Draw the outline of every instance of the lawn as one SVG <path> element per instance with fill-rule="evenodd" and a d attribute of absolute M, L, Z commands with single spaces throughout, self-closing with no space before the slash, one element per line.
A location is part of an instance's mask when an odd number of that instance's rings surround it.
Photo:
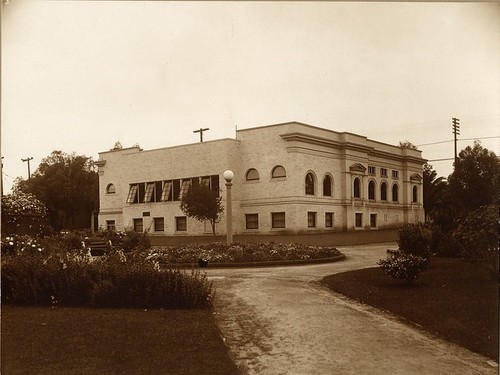
<path fill-rule="evenodd" d="M 397 281 L 389 278 L 379 267 L 364 269 L 328 276 L 322 280 L 329 288 L 351 298 L 387 311 L 419 325 L 426 330 L 443 338 L 498 361 L 498 285 L 496 280 L 492 280 L 484 270 L 460 259 L 448 258 L 433 258 L 429 269 L 423 273 L 413 286 L 407 287 L 404 281 Z"/>
<path fill-rule="evenodd" d="M 163 374 L 240 374 L 230 357 L 213 319 L 212 309 L 177 310 L 111 309 L 24 307 L 2 305 L 1 336 L 2 340 L 1 367 L 2 374 Z"/>

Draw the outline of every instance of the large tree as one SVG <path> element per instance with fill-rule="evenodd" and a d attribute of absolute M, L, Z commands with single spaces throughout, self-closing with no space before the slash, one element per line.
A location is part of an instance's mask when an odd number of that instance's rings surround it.
<path fill-rule="evenodd" d="M 454 166 L 454 172 L 448 177 L 450 193 L 454 203 L 463 215 L 467 215 L 469 212 L 486 205 L 498 203 L 500 188 L 500 161 L 494 153 L 483 147 L 479 141 L 475 141 L 473 147 L 469 146 L 460 152 Z"/>
<path fill-rule="evenodd" d="M 192 217 L 200 221 L 209 220 L 211 224 L 213 233 L 215 236 L 215 225 L 220 219 L 220 214 L 224 212 L 224 209 L 222 205 L 222 199 L 219 194 L 219 191 L 213 189 L 203 184 L 194 184 L 189 189 L 186 194 L 182 196 L 180 205 L 182 210 L 187 216 Z"/>
<path fill-rule="evenodd" d="M 437 177 L 437 173 L 430 164 L 426 163 L 423 169 L 423 203 L 426 221 L 430 221 L 436 218 L 439 213 L 439 210 L 442 205 L 447 185 L 446 181 L 444 177 Z"/>
<path fill-rule="evenodd" d="M 61 151 L 53 151 L 48 157 L 44 158 L 39 166 L 28 181 L 20 184 L 24 190 L 33 194 L 44 203 L 48 210 L 51 224 L 56 229 L 66 228 L 71 229 L 90 227 L 90 219 L 93 212 L 98 209 L 98 174 L 93 159 L 84 155 L 68 154 Z"/>

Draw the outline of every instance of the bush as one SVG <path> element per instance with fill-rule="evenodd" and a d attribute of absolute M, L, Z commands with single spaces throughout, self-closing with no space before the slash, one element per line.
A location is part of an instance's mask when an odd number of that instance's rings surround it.
<path fill-rule="evenodd" d="M 421 273 L 428 267 L 429 261 L 428 259 L 407 253 L 400 253 L 402 254 L 392 256 L 387 259 L 380 259 L 377 264 L 384 270 L 387 275 L 394 279 L 402 279 L 406 280 L 407 284 L 412 284 L 414 280 L 418 279 Z"/>
<path fill-rule="evenodd" d="M 121 247 L 123 251 L 128 252 L 136 250 L 140 251 L 149 249 L 151 245 L 149 236 L 146 232 L 140 233 L 132 231 L 127 231 L 122 238 Z M 115 244 L 118 246 L 120 244 Z"/>
<path fill-rule="evenodd" d="M 448 232 L 446 233 L 442 233 L 439 237 L 438 246 L 436 251 L 438 256 L 447 257 L 460 257 L 460 245 L 454 237 L 452 232 Z"/>
<path fill-rule="evenodd" d="M 2 271 L 1 276 L 2 302 L 23 305 L 46 306 L 79 306 L 112 307 L 163 308 L 198 308 L 211 306 L 214 292 L 212 284 L 207 280 L 206 275 L 194 271 L 190 274 L 179 270 L 161 270 L 158 264 L 144 260 L 128 260 L 123 252 L 117 252 L 109 256 L 94 260 L 80 254 L 54 254 L 47 255 L 37 250 L 37 252 L 2 257 Z"/>
<path fill-rule="evenodd" d="M 409 224 L 400 229 L 399 234 L 398 244 L 401 251 L 408 254 L 414 255 L 418 257 L 428 258 L 431 256 L 432 232 L 424 224 L 419 223 L 417 224 Z"/>

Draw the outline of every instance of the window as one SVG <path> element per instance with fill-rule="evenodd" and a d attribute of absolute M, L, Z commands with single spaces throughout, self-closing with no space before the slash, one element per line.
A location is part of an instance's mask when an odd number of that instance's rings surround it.
<path fill-rule="evenodd" d="M 387 185 L 384 181 L 381 185 L 381 195 L 380 199 L 384 201 L 387 201 Z"/>
<path fill-rule="evenodd" d="M 116 229 L 115 220 L 106 220 L 106 229 L 109 231 L 115 231 Z"/>
<path fill-rule="evenodd" d="M 381 167 L 380 172 L 381 177 L 387 177 L 387 173 L 388 173 L 386 168 L 382 168 Z"/>
<path fill-rule="evenodd" d="M 362 228 L 362 218 L 363 214 L 361 213 L 355 213 L 355 227 L 358 228 Z"/>
<path fill-rule="evenodd" d="M 373 166 L 368 166 L 368 174 L 373 175 L 377 174 L 376 173 L 376 168 Z"/>
<path fill-rule="evenodd" d="M 138 185 L 136 184 L 132 185 L 130 185 L 129 193 L 127 197 L 127 203 L 134 203 L 138 200 L 136 199 L 137 197 Z"/>
<path fill-rule="evenodd" d="M 414 203 L 418 203 L 418 190 L 417 186 L 414 186 L 412 190 L 412 202 Z"/>
<path fill-rule="evenodd" d="M 176 223 L 176 231 L 187 231 L 187 218 L 184 216 L 180 217 L 175 217 Z"/>
<path fill-rule="evenodd" d="M 142 202 L 146 203 L 149 202 L 154 201 L 154 194 L 153 196 L 155 184 L 153 183 L 147 183 L 146 187 L 144 201 Z"/>
<path fill-rule="evenodd" d="M 160 218 L 154 218 L 154 228 L 155 232 L 163 232 L 164 230 L 164 218 L 162 217 Z"/>
<path fill-rule="evenodd" d="M 315 228 L 316 226 L 316 212 L 309 212 L 307 213 L 308 223 L 308 228 Z"/>
<path fill-rule="evenodd" d="M 393 202 L 398 202 L 399 198 L 398 200 L 398 185 L 396 184 L 394 184 L 392 188 L 392 198 Z"/>
<path fill-rule="evenodd" d="M 116 189 L 114 185 L 115 184 L 108 184 L 106 188 L 106 193 L 109 194 L 114 194 L 116 193 Z"/>
<path fill-rule="evenodd" d="M 181 181 L 178 179 L 172 181 L 173 200 L 175 201 L 179 201 L 180 199 Z"/>
<path fill-rule="evenodd" d="M 188 180 L 182 180 L 182 183 L 179 196 L 179 200 L 181 200 L 183 196 L 187 193 L 191 185 L 191 181 L 190 179 Z"/>
<path fill-rule="evenodd" d="M 370 181 L 368 187 L 368 191 L 369 199 L 371 200 L 375 200 L 375 183 L 374 181 Z"/>
<path fill-rule="evenodd" d="M 257 170 L 253 168 L 252 168 L 248 170 L 246 174 L 246 180 L 249 181 L 254 181 L 259 180 L 259 174 Z"/>
<path fill-rule="evenodd" d="M 133 219 L 133 227 L 135 232 L 143 232 L 143 219 L 141 218 L 139 219 Z"/>
<path fill-rule="evenodd" d="M 354 197 L 357 198 L 361 198 L 361 191 L 360 180 L 359 178 L 355 178 L 354 181 Z"/>
<path fill-rule="evenodd" d="M 392 170 L 392 178 L 397 179 L 399 178 L 399 171 L 395 170 Z"/>
<path fill-rule="evenodd" d="M 247 214 L 245 215 L 246 221 L 246 229 L 258 229 L 259 227 L 259 225 L 258 214 Z"/>
<path fill-rule="evenodd" d="M 326 175 L 323 180 L 323 195 L 326 196 L 332 196 L 332 178 L 328 175 Z"/>
<path fill-rule="evenodd" d="M 157 181 L 153 184 L 155 184 L 155 191 L 154 198 L 155 202 L 161 202 L 162 200 L 162 199 L 163 181 Z"/>
<path fill-rule="evenodd" d="M 377 214 L 370 214 L 370 227 L 372 228 L 376 228 L 377 226 Z"/>
<path fill-rule="evenodd" d="M 326 212 L 325 215 L 325 227 L 330 228 L 334 227 L 333 226 L 334 218 L 334 214 L 331 212 Z"/>
<path fill-rule="evenodd" d="M 161 201 L 169 201 L 171 196 L 172 186 L 172 181 L 167 181 L 169 182 L 165 182 L 162 192 Z"/>
<path fill-rule="evenodd" d="M 271 214 L 272 222 L 272 228 L 285 228 L 285 212 L 277 212 Z"/>
<path fill-rule="evenodd" d="M 315 186 L 314 185 L 314 177 L 312 173 L 308 173 L 306 176 L 305 181 L 305 194 L 308 195 L 314 195 Z"/>
<path fill-rule="evenodd" d="M 280 165 L 279 165 L 275 167 L 274 167 L 271 174 L 272 178 L 285 178 L 286 176 L 286 171 L 284 167 Z"/>

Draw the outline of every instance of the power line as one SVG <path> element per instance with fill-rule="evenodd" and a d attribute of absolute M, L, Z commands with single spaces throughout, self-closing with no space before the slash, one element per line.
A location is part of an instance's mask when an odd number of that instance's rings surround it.
<path fill-rule="evenodd" d="M 458 141 L 468 141 L 472 140 L 491 139 L 500 138 L 500 136 L 490 136 L 486 137 L 479 137 L 463 139 L 458 139 Z M 453 138 L 452 140 L 441 141 L 437 142 L 415 145 L 418 147 L 434 145 L 445 143 L 454 142 Z"/>

